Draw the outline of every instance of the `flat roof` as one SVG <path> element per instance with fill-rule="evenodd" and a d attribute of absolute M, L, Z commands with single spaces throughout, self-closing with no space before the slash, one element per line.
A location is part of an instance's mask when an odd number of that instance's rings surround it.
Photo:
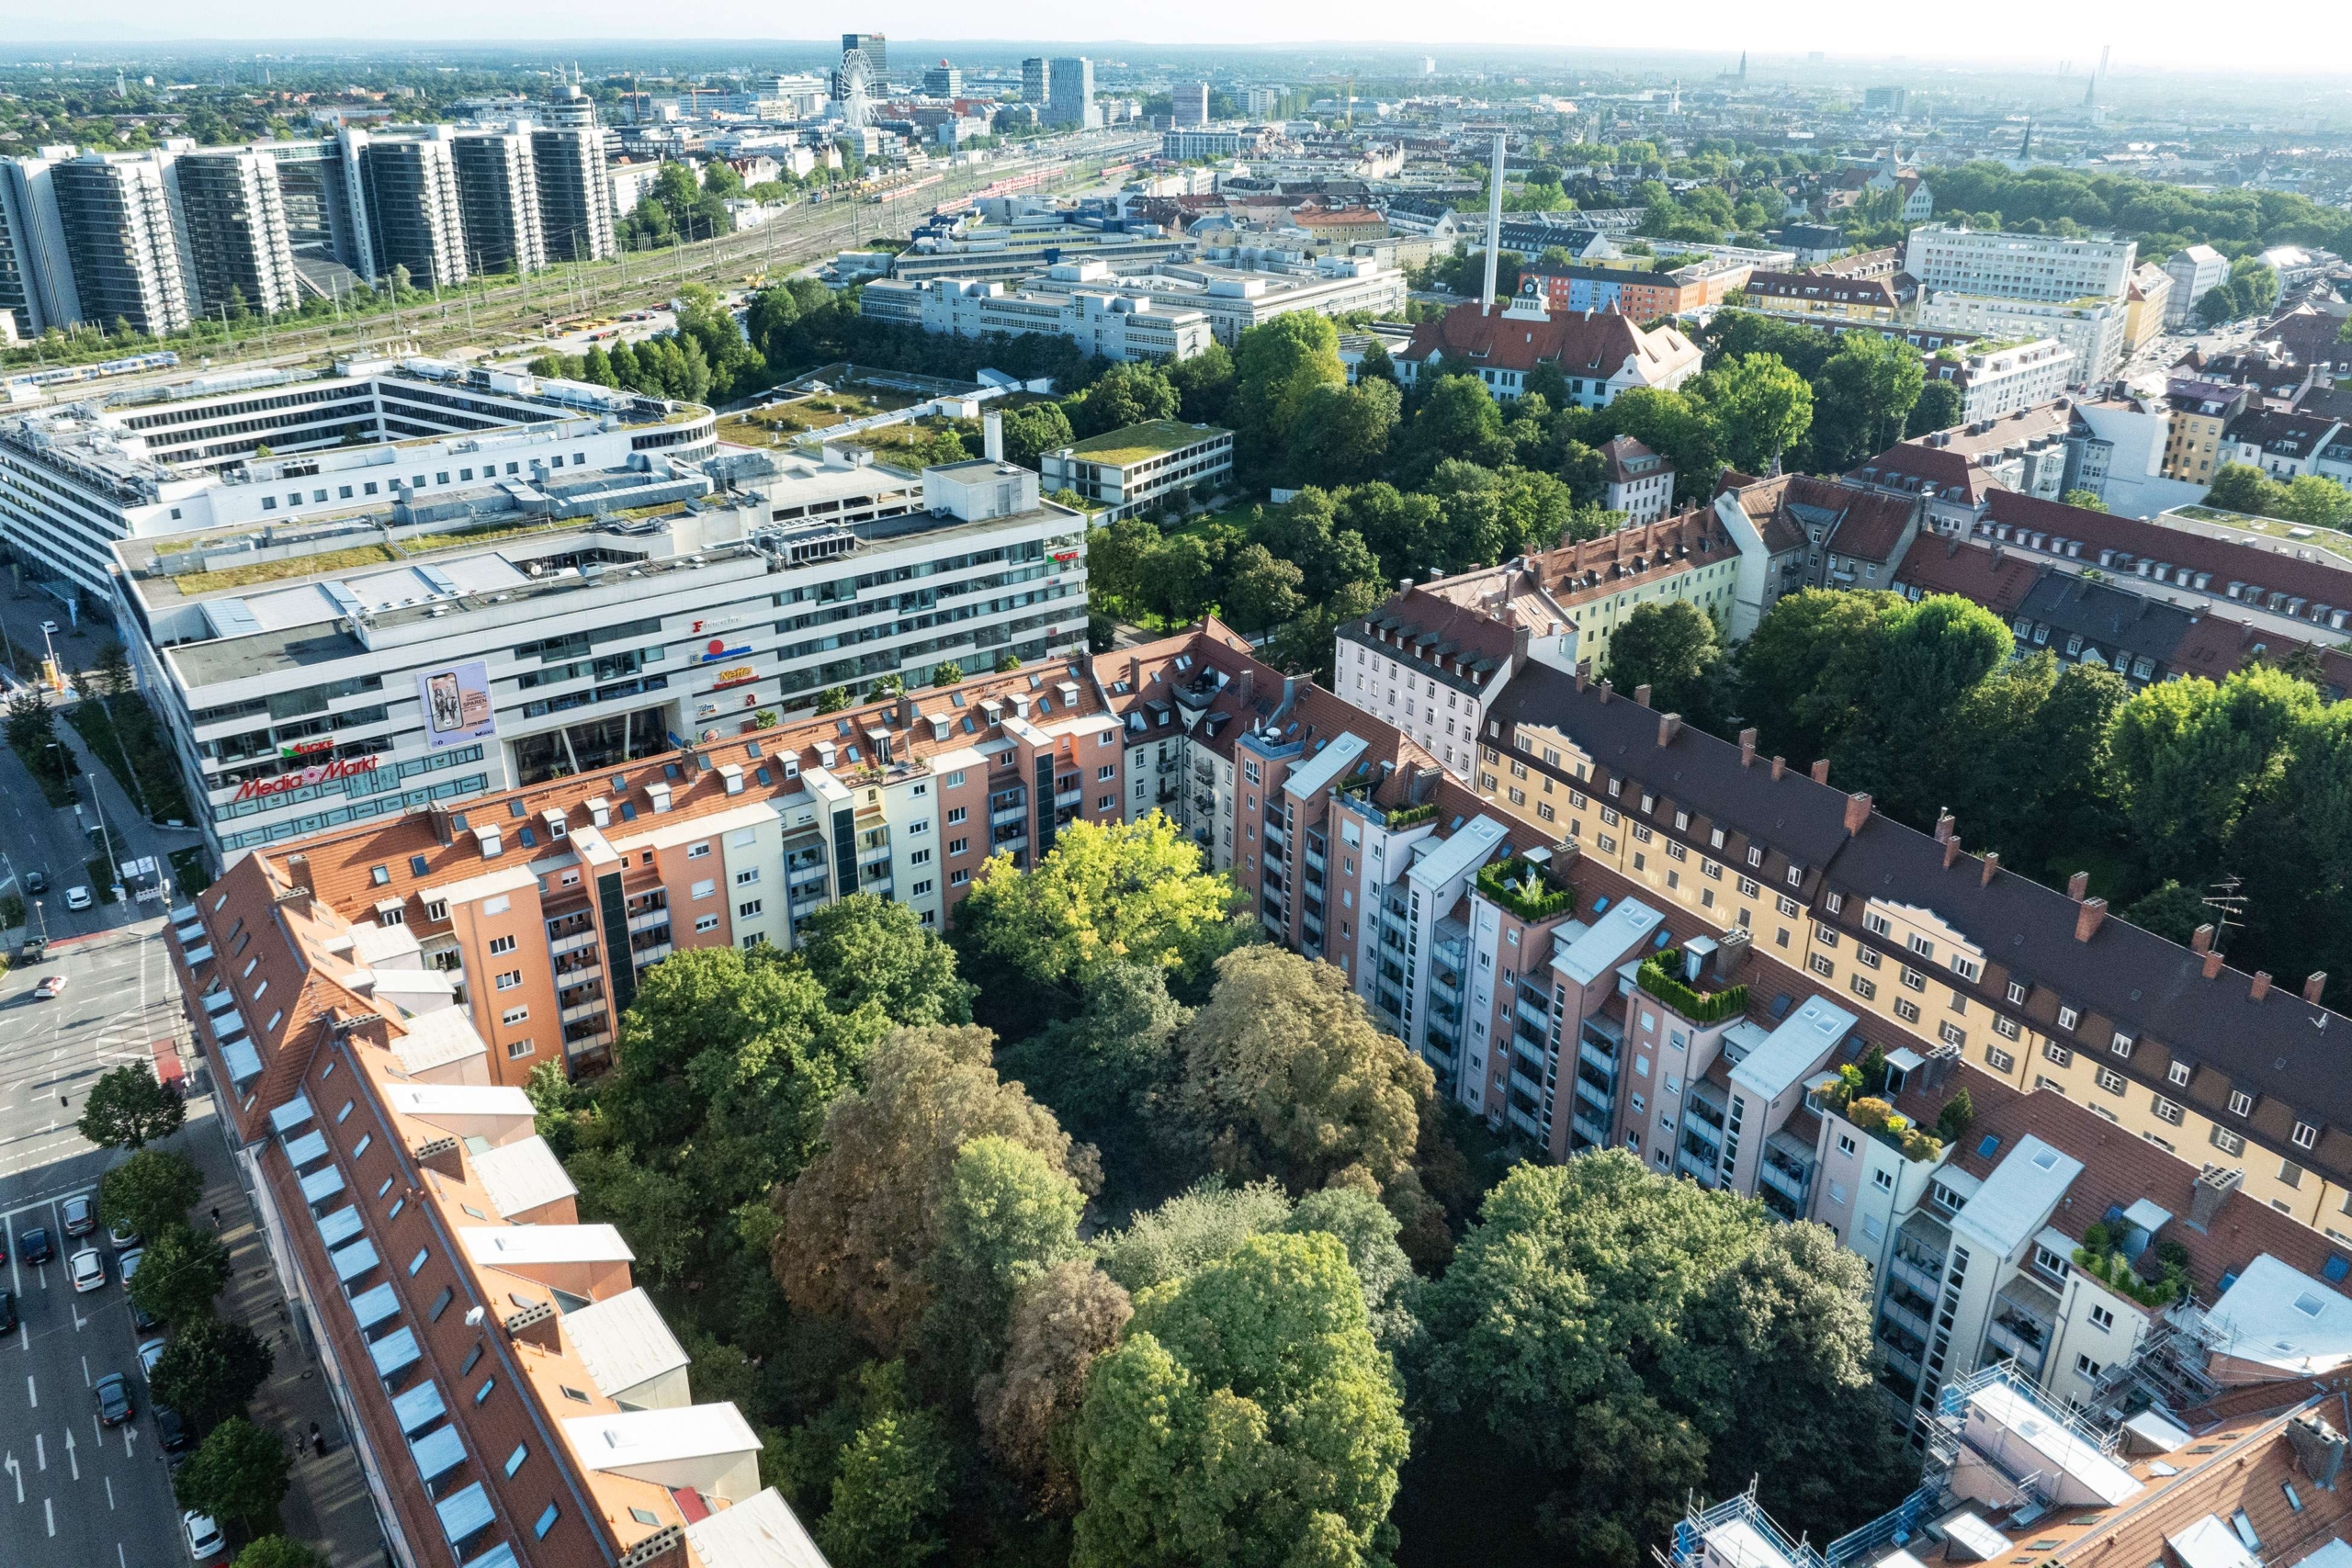
<path fill-rule="evenodd" d="M 1366 741 L 1351 732 L 1343 732 L 1322 749 L 1290 770 L 1283 781 L 1285 793 L 1309 801 L 1351 768 L 1368 750 Z"/>
<path fill-rule="evenodd" d="M 1426 885 L 1442 885 L 1482 866 L 1498 847 L 1508 844 L 1508 829 L 1483 813 L 1462 825 L 1434 845 L 1424 841 L 1421 852 L 1408 869 L 1408 879 Z"/>
<path fill-rule="evenodd" d="M 588 1367 L 601 1392 L 609 1399 L 662 1374 L 688 1366 L 690 1359 L 646 1292 L 639 1286 L 564 1314 L 563 1325 L 577 1354 Z"/>
<path fill-rule="evenodd" d="M 537 1113 L 527 1095 L 517 1087 L 406 1083 L 386 1085 L 385 1097 L 393 1111 L 401 1115 L 426 1120 L 446 1116 L 470 1117 L 533 1117 Z"/>
<path fill-rule="evenodd" d="M 477 1265 L 487 1267 L 522 1267 L 582 1263 L 634 1261 L 634 1254 L 616 1228 L 608 1224 L 573 1224 L 562 1225 L 462 1226 L 458 1233 L 469 1258 Z"/>
<path fill-rule="evenodd" d="M 637 1411 L 620 1411 L 565 1418 L 561 1425 L 576 1456 L 590 1470 L 616 1470 L 759 1450 L 760 1438 L 732 1403 L 721 1403 Z"/>
<path fill-rule="evenodd" d="M 746 1500 L 688 1523 L 684 1534 L 704 1568 L 831 1568 L 783 1495 L 771 1487 Z"/>
<path fill-rule="evenodd" d="M 1664 915 L 1637 899 L 1630 897 L 1619 899 L 1576 941 L 1556 951 L 1552 964 L 1580 987 L 1587 986 L 1624 959 L 1627 953 L 1643 942 L 1662 925 Z"/>
<path fill-rule="evenodd" d="M 576 1195 L 578 1190 L 544 1138 L 535 1135 L 508 1145 L 483 1150 L 471 1156 L 474 1174 L 503 1215 L 512 1216 Z"/>
<path fill-rule="evenodd" d="M 2217 1337 L 2214 1348 L 2222 1355 L 2271 1367 L 2290 1374 L 2319 1376 L 2352 1361 L 2352 1301 L 2265 1252 L 2249 1263 L 2205 1316 L 2205 1324 Z"/>
<path fill-rule="evenodd" d="M 2058 1470 L 2093 1493 L 2109 1506 L 2121 1503 L 2143 1490 L 2143 1484 L 2123 1466 L 2084 1438 L 2062 1417 L 2052 1413 L 2021 1390 L 2005 1382 L 1991 1382 L 1967 1397 L 1970 1407 L 2026 1443 L 2045 1461 L 2043 1468 Z"/>
<path fill-rule="evenodd" d="M 1994 1249 L 2004 1258 L 2011 1257 L 2041 1228 L 2071 1184 L 2083 1172 L 2083 1163 L 2029 1133 L 2001 1159 L 1951 1222 L 1951 1228 Z"/>
<path fill-rule="evenodd" d="M 469 1010 L 451 1005 L 400 1020 L 405 1032 L 392 1040 L 392 1049 L 406 1072 L 419 1074 L 485 1053 L 488 1047 L 474 1029 Z"/>
<path fill-rule="evenodd" d="M 1071 456 L 1096 462 L 1121 465 L 1141 461 L 1232 433 L 1229 429 L 1204 424 L 1194 424 L 1172 419 L 1159 419 L 1126 426 L 1080 441 L 1069 449 Z"/>
<path fill-rule="evenodd" d="M 1730 1070 L 1731 1080 L 1770 1100 L 1795 1085 L 1846 1037 L 1858 1021 L 1851 1012 L 1815 995 L 1785 1020 L 1752 1052 Z"/>

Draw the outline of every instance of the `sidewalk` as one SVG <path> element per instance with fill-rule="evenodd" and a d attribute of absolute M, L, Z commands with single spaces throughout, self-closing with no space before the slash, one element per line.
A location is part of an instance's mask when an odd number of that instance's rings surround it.
<path fill-rule="evenodd" d="M 232 1264 L 231 1279 L 217 1305 L 222 1319 L 243 1322 L 271 1345 L 276 1356 L 273 1373 L 254 1400 L 248 1414 L 256 1426 L 282 1435 L 297 1456 L 281 1514 L 283 1532 L 315 1548 L 336 1568 L 389 1568 L 390 1560 L 361 1470 L 316 1359 L 295 1330 L 246 1194 L 239 1181 L 216 1114 L 200 1095 L 193 1097 L 191 1122 L 171 1143 L 203 1169 L 207 1184 L 193 1220 L 201 1228 L 217 1206 Z M 311 1455 L 307 1435 L 314 1421 L 328 1439 L 324 1457 Z"/>

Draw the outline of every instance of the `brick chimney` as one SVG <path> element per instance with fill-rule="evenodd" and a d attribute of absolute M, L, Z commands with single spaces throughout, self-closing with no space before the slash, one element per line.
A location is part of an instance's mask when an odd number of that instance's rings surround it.
<path fill-rule="evenodd" d="M 1948 843 L 1953 839 L 1957 819 L 1948 810 L 1939 814 L 1934 831 L 1934 839 L 1939 843 Z"/>
<path fill-rule="evenodd" d="M 2068 882 L 2068 897 L 2080 903 L 2086 896 L 2088 874 L 2086 871 L 2074 873 Z"/>
<path fill-rule="evenodd" d="M 1771 760 L 1770 776 L 1772 780 L 1777 781 L 1783 777 L 1786 766 L 1785 757 L 1776 754 Z"/>
<path fill-rule="evenodd" d="M 1238 702 L 1244 705 L 1250 704 L 1254 695 L 1255 679 L 1255 661 L 1244 664 L 1238 675 L 1236 684 Z"/>
<path fill-rule="evenodd" d="M 2085 899 L 2079 906 L 2075 939 L 2079 942 L 2088 942 L 2103 921 L 2108 908 L 2107 901 L 2100 897 Z"/>
<path fill-rule="evenodd" d="M 2209 948 L 2203 952 L 2202 974 L 2204 978 L 2210 980 L 2218 978 L 2224 965 L 2224 955 Z"/>
<path fill-rule="evenodd" d="M 1815 784 L 1827 784 L 1829 775 L 1829 761 L 1826 759 L 1820 759 L 1814 763 L 1811 770 L 1811 776 Z"/>
<path fill-rule="evenodd" d="M 2253 977 L 2250 989 L 2250 999 L 2258 1002 L 2266 998 L 2271 987 L 2272 977 L 2267 971 L 2257 971 Z"/>
<path fill-rule="evenodd" d="M 1857 834 L 1870 818 L 1872 801 L 1871 795 L 1864 791 L 1849 795 L 1845 805 L 1844 824 L 1849 836 Z"/>
<path fill-rule="evenodd" d="M 1962 841 L 1959 835 L 1952 833 L 1944 839 L 1944 869 L 1951 869 L 1962 854 Z"/>
<path fill-rule="evenodd" d="M 2209 953 L 2211 949 L 2215 932 L 2215 927 L 2211 922 L 2199 925 L 2192 935 L 2190 945 L 2192 952 L 2201 954 Z"/>
<path fill-rule="evenodd" d="M 461 1181 L 465 1179 L 458 1144 L 454 1138 L 444 1136 L 420 1145 L 414 1152 L 414 1157 L 421 1167 L 436 1172 L 450 1179 Z"/>
<path fill-rule="evenodd" d="M 2324 971 L 2315 971 L 2306 977 L 2301 994 L 2306 1002 L 2315 1005 L 2320 1005 L 2328 975 Z"/>
<path fill-rule="evenodd" d="M 1576 689 L 1580 693 L 1586 690 L 1589 682 L 1591 664 L 1590 659 L 1577 660 L 1575 671 Z"/>
<path fill-rule="evenodd" d="M 1741 763 L 1743 767 L 1751 766 L 1756 758 L 1757 752 L 1758 730 L 1752 727 L 1742 730 L 1738 737 L 1741 751 Z"/>
<path fill-rule="evenodd" d="M 511 1337 L 552 1352 L 560 1352 L 560 1347 L 558 1314 L 550 1303 L 541 1301 L 504 1317 L 503 1325 Z"/>
<path fill-rule="evenodd" d="M 1610 703 L 1614 694 L 1611 682 L 1604 677 L 1600 681 L 1598 689 L 1600 703 L 1605 705 Z"/>
<path fill-rule="evenodd" d="M 1988 886 L 1997 874 L 2000 866 L 2000 857 L 1996 852 L 1989 852 L 1983 859 L 1981 872 L 1980 886 Z"/>
<path fill-rule="evenodd" d="M 1646 707 L 1651 704 L 1652 687 L 1647 682 L 1637 685 L 1634 690 L 1634 700 L 1640 705 Z"/>
<path fill-rule="evenodd" d="M 1660 715 L 1658 725 L 1658 745 L 1662 748 L 1670 746 L 1682 726 L 1682 716 L 1676 712 Z"/>

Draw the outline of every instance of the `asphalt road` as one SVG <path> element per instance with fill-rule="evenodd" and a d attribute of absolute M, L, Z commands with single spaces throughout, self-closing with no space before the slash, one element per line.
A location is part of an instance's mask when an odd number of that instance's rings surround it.
<path fill-rule="evenodd" d="M 0 976 L 0 1226 L 9 1249 L 1 1282 L 18 1301 L 20 1325 L 0 1347 L 0 1564 L 55 1564 L 62 1568 L 157 1568 L 188 1561 L 166 1465 L 155 1437 L 125 1298 L 104 1235 L 66 1240 L 58 1209 L 67 1196 L 94 1192 L 103 1170 L 122 1156 L 87 1145 L 73 1128 L 96 1075 L 126 1060 L 151 1059 L 153 1041 L 170 1038 L 178 1012 L 159 919 L 66 944 L 41 966 Z M 109 1371 L 130 1378 L 138 1414 L 125 1426 L 106 1429 L 96 1418 L 92 1385 Z M 72 1290 L 64 1259 L 90 1239 L 107 1254 L 107 1284 L 84 1295 Z M 24 1264 L 17 1238 L 35 1224 L 48 1228 L 59 1257 L 45 1267 Z M 39 976 L 54 972 L 69 978 L 63 997 L 45 1003 L 31 996 Z M 14 840 L 13 819 L 0 836 Z"/>

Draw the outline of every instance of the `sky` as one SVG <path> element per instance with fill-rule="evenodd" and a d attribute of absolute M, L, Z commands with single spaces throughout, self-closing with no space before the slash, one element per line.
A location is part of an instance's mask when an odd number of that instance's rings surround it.
<path fill-rule="evenodd" d="M 2117 69 L 2342 73 L 2352 102 L 2352 6 L 2340 0 L 2273 0 L 2228 13 L 2186 0 L 2146 0 L 2127 8 L 2109 0 L 1970 0 L 1961 5 L 1856 6 L 1816 0 L 1681 0 L 1663 5 L 1528 5 L 1525 0 L 1350 0 L 1344 6 L 1292 0 L 1181 0 L 1123 5 L 1097 0 L 1021 0 L 1020 5 L 983 6 L 966 0 L 882 0 L 823 13 L 766 0 L 410 0 L 372 6 L 324 6 L 309 0 L 100 0 L 81 6 L 0 0 L 0 38 L 124 43 L 188 39 L 345 39 L 375 43 L 563 39 L 807 39 L 851 27 L 910 39 L 1046 39 L 1063 44 L 1132 45 L 1125 52 L 1187 44 L 1420 44 L 1445 62 L 1508 63 L 1513 50 L 1537 46 L 1798 54 L 1820 47 L 1835 56 L 1900 57 L 1916 68 L 1997 61 L 2019 66 L 2095 59 L 2103 44 L 2115 46 Z"/>

